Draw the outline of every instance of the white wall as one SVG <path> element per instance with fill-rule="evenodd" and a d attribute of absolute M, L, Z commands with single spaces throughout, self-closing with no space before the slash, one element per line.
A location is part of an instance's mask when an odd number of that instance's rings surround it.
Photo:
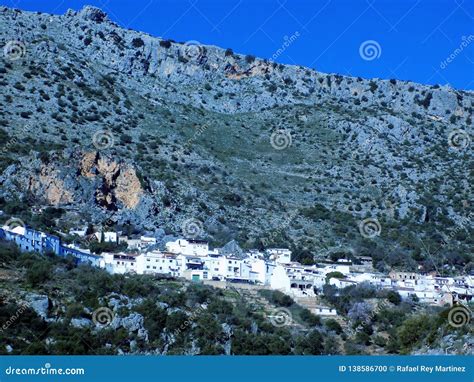
<path fill-rule="evenodd" d="M 289 293 L 291 289 L 290 284 L 291 286 L 290 279 L 288 276 L 284 267 L 280 265 L 277 265 L 274 269 L 272 274 L 270 278 L 270 287 L 273 289 L 281 290 L 281 291 Z"/>

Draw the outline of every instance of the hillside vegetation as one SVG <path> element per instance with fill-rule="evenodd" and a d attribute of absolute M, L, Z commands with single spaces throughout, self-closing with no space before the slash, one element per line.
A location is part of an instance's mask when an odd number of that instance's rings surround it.
<path fill-rule="evenodd" d="M 264 290 L 259 291 L 239 289 L 230 285 L 223 290 L 178 279 L 162 278 L 140 275 L 111 275 L 103 270 L 82 265 L 77 267 L 72 260 L 19 252 L 14 246 L 0 242 L 0 354 L 138 354 L 171 355 L 175 354 L 198 355 L 249 355 L 395 354 L 420 353 L 443 354 L 447 348 L 451 353 L 468 354 L 472 346 L 472 328 L 468 325 L 458 328 L 450 327 L 447 318 L 449 309 L 423 306 L 414 301 L 402 302 L 398 293 L 376 290 L 367 285 L 345 288 L 336 296 L 336 291 L 329 285 L 325 287 L 325 301 L 336 307 L 340 316 L 336 319 L 319 317 L 297 304 L 288 296 L 278 291 Z"/>
<path fill-rule="evenodd" d="M 101 11 L 90 7 L 60 16 L 25 12 L 1 7 L 0 12 L 0 45 L 13 41 L 20 54 L 4 57 L 0 64 L 0 193 L 3 210 L 31 222 L 30 208 L 43 205 L 62 208 L 63 213 L 50 229 L 68 229 L 87 221 L 99 225 L 111 218 L 118 228 L 132 231 L 164 229 L 167 233 L 182 235 L 183 222 L 193 218 L 202 228 L 199 236 L 218 246 L 234 239 L 243 247 L 279 246 L 292 247 L 296 259 L 310 264 L 314 257 L 336 252 L 373 256 L 376 268 L 385 271 L 393 268 L 437 270 L 444 274 L 471 271 L 474 250 L 472 212 L 472 120 L 474 97 L 472 92 L 395 80 L 369 80 L 322 73 L 302 67 L 287 66 L 213 47 L 179 43 L 120 28 Z M 379 235 L 369 238 L 360 235 L 359 224 L 365 219 L 377 219 L 381 229 Z"/>

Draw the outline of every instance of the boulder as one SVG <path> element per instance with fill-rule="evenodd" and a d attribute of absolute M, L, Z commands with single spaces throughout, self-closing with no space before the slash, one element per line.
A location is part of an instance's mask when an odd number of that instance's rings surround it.
<path fill-rule="evenodd" d="M 52 304 L 48 296 L 44 295 L 32 294 L 30 294 L 26 296 L 27 303 L 30 308 L 34 310 L 37 314 L 39 316 L 44 319 L 47 319 L 49 310 L 52 305 Z"/>
<path fill-rule="evenodd" d="M 90 20 L 95 22 L 97 23 L 101 23 L 107 20 L 108 18 L 107 14 L 100 9 L 92 6 L 85 6 L 78 14 L 78 16 L 86 20 Z"/>

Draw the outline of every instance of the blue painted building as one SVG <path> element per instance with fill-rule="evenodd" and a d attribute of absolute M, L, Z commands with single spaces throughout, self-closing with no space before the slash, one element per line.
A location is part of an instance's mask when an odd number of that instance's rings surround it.
<path fill-rule="evenodd" d="M 92 254 L 62 245 L 61 241 L 59 237 L 41 232 L 25 227 L 24 230 L 24 234 L 13 232 L 0 228 L 0 239 L 14 242 L 18 246 L 21 251 L 30 252 L 45 253 L 50 252 L 62 257 L 72 256 L 76 261 L 76 263 L 88 263 L 94 266 L 99 266 L 100 256 Z"/>

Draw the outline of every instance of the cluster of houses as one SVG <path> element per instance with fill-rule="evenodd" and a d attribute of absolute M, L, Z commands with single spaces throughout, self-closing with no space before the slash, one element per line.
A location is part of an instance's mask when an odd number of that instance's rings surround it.
<path fill-rule="evenodd" d="M 338 289 L 367 282 L 377 288 L 395 290 L 405 299 L 414 298 L 424 303 L 436 305 L 452 304 L 456 301 L 471 301 L 474 289 L 474 280 L 473 276 L 443 277 L 431 274 L 392 271 L 388 275 L 376 272 L 372 268 L 371 258 L 360 257 L 356 264 L 343 259 L 336 262 L 326 262 L 307 266 L 291 260 L 291 250 L 278 248 L 267 249 L 263 251 L 253 250 L 243 253 L 230 253 L 221 249 L 210 249 L 206 241 L 179 239 L 167 242 L 163 248 L 158 248 L 156 238 L 143 236 L 136 239 L 129 239 L 113 233 L 96 233 L 97 240 L 118 243 L 126 241 L 128 245 L 128 252 L 94 254 L 87 250 L 71 245 L 63 245 L 59 237 L 21 226 L 13 228 L 5 226 L 0 229 L 0 239 L 14 241 L 23 251 L 52 252 L 59 256 L 71 256 L 79 263 L 85 262 L 104 269 L 113 274 L 122 274 L 129 273 L 178 277 L 196 281 L 221 281 L 262 286 L 281 291 L 293 297 L 313 297 L 323 291 L 323 286 L 329 284 Z M 336 315 L 335 310 L 321 307 L 317 314 Z"/>

